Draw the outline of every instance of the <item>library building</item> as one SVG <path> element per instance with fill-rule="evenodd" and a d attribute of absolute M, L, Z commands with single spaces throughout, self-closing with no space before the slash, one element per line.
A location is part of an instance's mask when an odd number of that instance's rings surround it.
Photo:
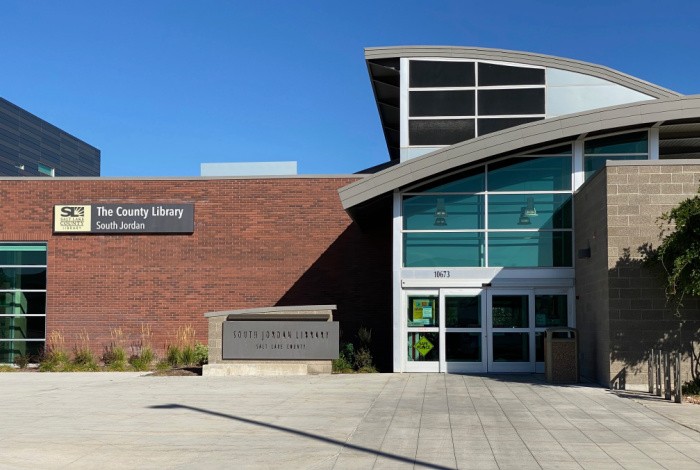
<path fill-rule="evenodd" d="M 69 343 L 87 335 L 96 354 L 110 341 L 110 330 L 118 326 L 135 339 L 147 324 L 158 352 L 181 325 L 193 325 L 201 342 L 207 342 L 207 312 L 294 306 L 333 305 L 341 341 L 352 341 L 361 327 L 372 330 L 372 352 L 382 372 L 543 373 L 545 330 L 552 327 L 576 327 L 580 376 L 607 386 L 624 377 L 625 388 L 646 388 L 648 355 L 651 348 L 682 352 L 684 381 L 689 380 L 694 345 L 700 338 L 699 302 L 689 298 L 679 312 L 667 303 L 662 279 L 644 263 L 644 250 L 660 244 L 657 218 L 697 192 L 700 181 L 700 95 L 687 96 L 600 65 L 533 53 L 470 47 L 409 46 L 365 49 L 365 60 L 388 152 L 386 163 L 348 175 L 211 176 L 168 178 L 106 178 L 91 175 L 8 175 L 2 178 L 0 265 L 0 364 L 41 350 L 52 331 L 61 331 Z M 22 154 L 24 146 L 0 145 L 0 158 L 13 162 L 4 149 Z M 0 120 L 0 139 L 10 139 L 9 124 Z M 46 145 L 38 143 L 38 163 Z"/>

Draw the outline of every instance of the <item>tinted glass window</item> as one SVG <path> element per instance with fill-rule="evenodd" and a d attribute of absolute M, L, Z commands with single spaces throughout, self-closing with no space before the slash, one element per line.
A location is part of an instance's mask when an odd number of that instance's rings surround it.
<path fill-rule="evenodd" d="M 484 266 L 484 233 L 404 233 L 404 267 L 475 267 Z"/>
<path fill-rule="evenodd" d="M 419 196 L 405 197 L 403 205 L 403 212 L 404 228 L 410 230 L 443 230 L 466 229 L 483 229 L 485 224 L 484 219 L 484 196 Z"/>
<path fill-rule="evenodd" d="M 488 191 L 538 191 L 571 190 L 571 157 L 565 157 L 549 157 L 513 158 L 489 164 L 488 184 Z"/>
<path fill-rule="evenodd" d="M 454 119 L 450 120 L 442 119 L 434 120 L 409 120 L 409 135 L 410 145 L 450 145 L 473 138 L 475 134 L 475 124 L 474 119 Z"/>
<path fill-rule="evenodd" d="M 474 95 L 474 91 L 469 90 L 463 91 L 410 91 L 410 116 L 461 116 L 474 115 L 475 108 Z"/>
<path fill-rule="evenodd" d="M 474 63 L 468 62 L 450 62 L 428 61 L 416 61 L 414 60 L 410 62 L 410 72 L 409 87 L 450 87 L 475 86 L 475 72 Z"/>
<path fill-rule="evenodd" d="M 572 232 L 491 232 L 489 236 L 489 266 L 515 267 L 572 267 Z"/>
<path fill-rule="evenodd" d="M 584 154 L 607 154 L 630 153 L 647 153 L 648 149 L 647 132 L 641 132 L 637 133 L 620 135 L 586 141 Z"/>
<path fill-rule="evenodd" d="M 479 63 L 479 86 L 510 85 L 532 85 L 545 83 L 545 76 L 544 69 L 529 68 L 508 66 L 484 63 Z"/>
<path fill-rule="evenodd" d="M 0 265 L 47 265 L 46 245 L 18 245 L 4 244 L 0 246 Z"/>
<path fill-rule="evenodd" d="M 535 88 L 533 89 L 480 90 L 478 92 L 478 111 L 480 115 L 507 115 L 530 114 L 544 114 L 545 110 L 545 94 L 543 88 Z"/>
<path fill-rule="evenodd" d="M 410 190 L 414 192 L 481 192 L 485 190 L 485 182 L 484 167 L 481 166 L 473 169 L 446 177 L 437 181 L 432 182 L 420 187 Z"/>
<path fill-rule="evenodd" d="M 648 156 L 644 155 L 635 156 L 633 155 L 610 155 L 606 156 L 585 156 L 584 161 L 585 179 L 588 179 L 592 176 L 599 170 L 604 167 L 607 160 L 615 161 L 624 160 L 646 160 Z"/>
<path fill-rule="evenodd" d="M 488 218 L 490 229 L 567 229 L 572 227 L 571 196 L 567 194 L 507 194 L 501 195 L 495 194 L 489 196 Z"/>

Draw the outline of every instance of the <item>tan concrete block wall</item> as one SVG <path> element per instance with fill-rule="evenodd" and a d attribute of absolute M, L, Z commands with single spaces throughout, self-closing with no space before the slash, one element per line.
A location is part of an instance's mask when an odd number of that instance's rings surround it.
<path fill-rule="evenodd" d="M 601 172 L 607 176 L 608 246 L 607 272 L 610 326 L 610 366 L 609 379 L 613 382 L 624 375 L 627 388 L 644 388 L 647 383 L 647 359 L 651 348 L 683 351 L 682 381 L 690 380 L 690 353 L 693 341 L 700 341 L 700 303 L 695 299 L 688 299 L 683 310 L 677 314 L 667 303 L 662 282 L 659 276 L 643 263 L 644 251 L 658 246 L 660 229 L 656 219 L 682 201 L 697 194 L 700 178 L 700 165 L 682 165 L 662 161 L 652 164 L 609 166 Z"/>

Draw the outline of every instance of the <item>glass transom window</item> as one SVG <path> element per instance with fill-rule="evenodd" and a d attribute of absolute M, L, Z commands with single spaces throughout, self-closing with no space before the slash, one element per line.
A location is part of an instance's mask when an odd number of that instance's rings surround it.
<path fill-rule="evenodd" d="M 510 157 L 442 178 L 431 183 L 426 183 L 402 193 L 402 211 L 403 267 L 571 267 L 573 262 L 572 251 L 573 236 L 572 193 L 572 163 L 571 146 L 557 148 L 559 154 Z"/>

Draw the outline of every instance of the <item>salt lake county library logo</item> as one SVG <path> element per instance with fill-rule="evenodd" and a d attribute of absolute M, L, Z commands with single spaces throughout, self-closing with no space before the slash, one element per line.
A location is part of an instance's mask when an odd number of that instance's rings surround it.
<path fill-rule="evenodd" d="M 54 208 L 54 232 L 91 232 L 91 205 L 56 205 Z"/>

